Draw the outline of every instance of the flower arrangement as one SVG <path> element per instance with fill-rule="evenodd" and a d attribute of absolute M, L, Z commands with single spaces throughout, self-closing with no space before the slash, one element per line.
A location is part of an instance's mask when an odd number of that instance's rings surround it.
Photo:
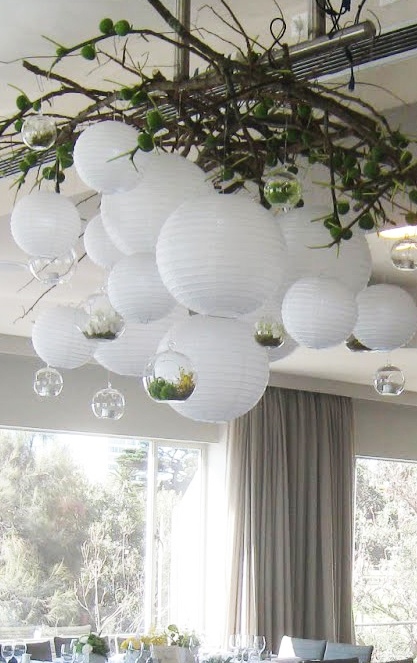
<path fill-rule="evenodd" d="M 75 653 L 80 654 L 87 655 L 92 653 L 100 655 L 106 658 L 109 651 L 109 647 L 107 642 L 105 639 L 94 633 L 89 633 L 91 634 L 81 636 L 77 641 L 75 645 Z"/>
<path fill-rule="evenodd" d="M 96 339 L 115 340 L 120 334 L 120 316 L 117 314 L 111 316 L 108 311 L 96 309 L 90 317 L 83 331 L 84 337 L 91 339 Z"/>
<path fill-rule="evenodd" d="M 128 649 L 132 649 L 136 651 L 140 651 L 142 646 L 142 640 L 138 638 L 134 637 L 128 637 L 121 643 L 120 648 L 123 651 L 127 651 Z"/>
<path fill-rule="evenodd" d="M 195 646 L 201 645 L 201 641 L 194 631 L 187 631 L 189 630 L 180 631 L 176 625 L 172 624 L 167 627 L 167 631 L 168 641 L 171 646 L 175 646 L 184 647 L 188 648 L 191 643 Z"/>
<path fill-rule="evenodd" d="M 262 317 L 255 325 L 255 341 L 264 347 L 280 347 L 284 342 L 286 333 L 283 325 L 274 320 L 270 320 Z"/>
<path fill-rule="evenodd" d="M 141 641 L 145 647 L 149 647 L 149 645 L 163 646 L 168 644 L 167 640 L 167 636 L 166 632 L 159 632 L 152 630 L 147 634 L 139 636 Z"/>

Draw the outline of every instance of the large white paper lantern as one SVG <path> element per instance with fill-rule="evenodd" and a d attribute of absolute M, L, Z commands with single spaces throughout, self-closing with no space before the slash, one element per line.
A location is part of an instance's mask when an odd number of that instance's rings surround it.
<path fill-rule="evenodd" d="M 34 324 L 32 332 L 32 342 L 36 353 L 48 365 L 58 368 L 74 369 L 84 365 L 92 356 L 96 346 L 87 340 L 75 325 L 75 309 L 67 306 L 57 306 L 41 313 Z"/>
<path fill-rule="evenodd" d="M 393 285 L 377 284 L 369 287 L 357 295 L 358 311 L 358 317 L 356 325 L 353 331 L 355 337 L 364 345 L 372 350 L 390 351 L 406 344 L 414 335 L 417 329 L 417 309 L 414 299 L 402 288 Z"/>
<path fill-rule="evenodd" d="M 129 323 L 126 327 L 124 334 L 112 343 L 99 345 L 94 354 L 95 360 L 104 368 L 120 375 L 124 375 L 142 377 L 144 369 L 150 357 L 156 353 L 159 343 L 169 328 L 177 321 L 185 316 L 185 309 L 182 313 L 176 312 L 164 318 L 148 324 L 139 324 Z"/>
<path fill-rule="evenodd" d="M 138 253 L 131 256 L 124 257 L 116 263 L 110 273 L 108 281 L 108 293 L 110 301 L 114 308 L 122 315 L 126 322 L 147 323 L 161 318 L 167 315 L 176 305 L 175 301 L 162 283 L 156 264 L 154 254 L 148 253 Z"/>
<path fill-rule="evenodd" d="M 161 227 L 170 214 L 181 204 L 189 199 L 206 195 L 213 191 L 212 186 L 207 180 L 205 173 L 194 163 L 176 154 L 161 153 L 149 155 L 143 179 L 136 187 L 127 193 L 102 196 L 101 209 L 104 226 L 114 244 L 124 253 L 128 255 L 138 252 L 150 252 L 155 250 L 157 240 Z"/>
<path fill-rule="evenodd" d="M 244 414 L 252 408 L 262 396 L 267 385 L 269 374 L 269 366 L 266 351 L 255 342 L 250 327 L 241 321 L 196 315 L 173 327 L 159 346 L 158 351 L 166 350 L 170 341 L 175 342 L 175 350 L 186 355 L 192 363 L 198 376 L 197 384 L 193 393 L 186 402 L 170 405 L 174 410 L 186 417 L 194 420 L 210 422 L 226 422 Z"/>
<path fill-rule="evenodd" d="M 110 269 L 119 260 L 123 257 L 123 253 L 118 249 L 111 240 L 104 227 L 100 214 L 90 220 L 86 227 L 84 234 L 84 244 L 87 255 L 93 263 L 105 269 Z"/>
<path fill-rule="evenodd" d="M 357 317 L 357 307 L 354 293 L 336 279 L 332 279 L 312 276 L 300 279 L 291 286 L 284 297 L 282 311 L 283 322 L 287 331 L 298 344 L 311 348 L 322 349 L 340 344 L 352 333 Z"/>
<path fill-rule="evenodd" d="M 99 192 L 110 193 L 121 191 L 127 191 L 136 185 L 143 173 L 143 166 L 148 156 L 143 152 L 139 153 L 136 160 L 137 167 L 135 168 L 129 154 L 137 147 L 137 132 L 133 127 L 117 121 L 108 120 L 93 124 L 82 131 L 75 144 L 74 151 L 74 165 L 81 180 L 89 187 Z"/>
<path fill-rule="evenodd" d="M 259 307 L 280 285 L 285 264 L 285 243 L 277 222 L 273 216 L 259 204 L 242 197 L 230 195 L 213 195 L 184 203 L 166 221 L 158 238 L 156 255 L 159 272 L 166 287 L 180 304 L 198 313 L 231 317 L 244 314 Z"/>
<path fill-rule="evenodd" d="M 287 249 L 288 265 L 287 280 L 289 285 L 296 280 L 305 276 L 321 276 L 338 279 L 356 294 L 366 287 L 370 277 L 372 266 L 372 261 L 369 247 L 365 235 L 361 233 L 355 233 L 349 241 L 342 242 L 340 246 L 335 245 L 327 248 L 316 248 L 324 247 L 332 241 L 329 231 L 323 225 L 323 220 L 311 221 L 315 219 L 320 219 L 331 212 L 327 207 L 306 207 L 298 209 L 276 217 L 285 238 Z"/>
<path fill-rule="evenodd" d="M 76 207 L 69 199 L 62 195 L 54 192 L 38 191 L 23 197 L 16 203 L 11 216 L 11 231 L 16 244 L 29 255 L 50 258 L 58 257 L 68 252 L 76 243 L 80 234 L 81 222 L 79 214 Z"/>

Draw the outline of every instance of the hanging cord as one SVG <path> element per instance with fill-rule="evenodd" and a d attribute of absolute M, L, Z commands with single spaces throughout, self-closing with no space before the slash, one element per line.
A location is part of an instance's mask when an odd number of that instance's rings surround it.
<path fill-rule="evenodd" d="M 332 23 L 332 27 L 328 35 L 331 36 L 336 32 L 341 29 L 340 21 L 342 16 L 351 10 L 351 0 L 342 0 L 340 7 L 338 11 L 334 9 L 332 2 L 329 0 L 315 0 L 318 7 L 325 15 L 329 17 Z"/>
<path fill-rule="evenodd" d="M 355 87 L 354 65 L 353 56 L 351 51 L 349 47 L 347 45 L 345 48 L 345 53 L 349 63 L 350 73 L 350 79 L 348 85 L 349 92 L 350 91 L 354 91 Z"/>
<path fill-rule="evenodd" d="M 282 40 L 285 34 L 287 29 L 287 25 L 285 20 L 282 14 L 280 16 L 274 18 L 270 23 L 269 29 L 271 35 L 273 39 L 273 43 L 269 48 L 267 52 L 268 59 L 269 63 L 272 68 L 278 68 L 278 65 L 276 63 L 274 55 L 274 50 L 277 46 L 282 48 Z M 282 61 L 280 64 L 280 69 L 282 66 Z"/>

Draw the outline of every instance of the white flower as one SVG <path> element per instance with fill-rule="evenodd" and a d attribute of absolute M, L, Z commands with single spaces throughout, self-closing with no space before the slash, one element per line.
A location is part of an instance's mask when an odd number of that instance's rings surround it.
<path fill-rule="evenodd" d="M 84 644 L 88 642 L 88 635 L 84 635 L 79 638 L 79 643 L 80 643 Z"/>
<path fill-rule="evenodd" d="M 90 644 L 86 643 L 88 644 L 84 644 L 84 645 L 82 648 L 82 653 L 86 655 L 86 654 L 90 654 L 93 650 L 93 648 Z"/>

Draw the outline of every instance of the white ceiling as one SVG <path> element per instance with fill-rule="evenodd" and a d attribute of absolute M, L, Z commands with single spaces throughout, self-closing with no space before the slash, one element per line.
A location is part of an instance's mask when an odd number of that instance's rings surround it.
<path fill-rule="evenodd" d="M 61 0 L 22 0 L 18 3 L 7 0 L 3 0 L 0 30 L 0 115 L 6 115 L 13 111 L 17 92 L 13 86 L 24 89 L 30 96 L 37 96 L 50 85 L 35 78 L 23 70 L 18 59 L 36 54 L 38 65 L 47 67 L 53 48 L 41 35 L 46 35 L 65 45 L 76 43 L 96 34 L 99 20 L 106 15 L 116 19 L 126 18 L 137 26 L 160 28 L 161 22 L 145 0 L 72 0 L 68 3 Z M 32 323 L 41 307 L 61 302 L 77 304 L 98 287 L 104 273 L 87 259 L 82 261 L 72 282 L 53 290 L 34 311 L 22 317 L 44 290 L 26 271 L 0 269 L 0 349 L 13 346 L 13 336 L 30 337 Z M 417 55 L 413 53 L 376 66 L 369 66 L 356 74 L 357 85 L 356 92 L 379 108 L 396 108 L 391 113 L 391 120 L 414 135 L 417 121 L 417 89 L 415 74 Z M 274 364 L 272 369 L 276 376 L 290 374 L 296 377 L 309 377 L 369 386 L 373 373 L 387 358 L 377 353 L 355 354 L 342 347 L 318 351 L 297 349 L 292 355 Z M 417 298 L 417 274 L 405 276 L 394 269 L 389 262 L 390 242 L 369 234 L 368 239 L 374 262 L 373 279 L 378 282 L 396 283 L 404 286 Z M 233 0 L 229 2 L 251 34 L 257 34 L 267 44 L 269 22 L 276 13 L 273 0 Z M 0 180 L 0 248 L 0 261 L 26 261 L 28 257 L 18 249 L 10 236 L 9 219 L 15 195 L 9 180 Z M 377 15 L 384 29 L 415 21 L 415 0 L 371 0 L 369 6 Z M 417 393 L 417 347 L 392 352 L 391 360 L 405 368 L 408 390 Z M 172 64 L 172 52 L 170 48 L 154 50 L 154 46 L 140 42 L 135 51 L 138 58 L 144 58 L 147 51 L 152 51 L 151 64 L 163 67 Z M 194 0 L 193 21 L 200 26 L 207 25 L 212 32 L 220 32 L 219 25 L 204 1 Z M 302 0 L 284 0 L 280 3 L 285 14 L 303 14 L 307 9 L 307 2 Z M 84 187 L 73 172 L 63 187 L 63 194 L 82 197 Z M 85 64 L 81 74 L 90 81 L 112 76 Z M 97 200 L 81 207 L 83 216 L 87 219 L 93 216 L 97 208 Z M 76 61 L 72 59 L 66 67 L 66 74 L 75 74 Z M 219 41 L 207 33 L 205 37 L 219 48 Z M 174 12 L 176 0 L 167 0 L 166 5 Z M 297 36 L 289 32 L 289 41 L 297 40 Z M 210 3 L 218 9 L 220 1 Z"/>

